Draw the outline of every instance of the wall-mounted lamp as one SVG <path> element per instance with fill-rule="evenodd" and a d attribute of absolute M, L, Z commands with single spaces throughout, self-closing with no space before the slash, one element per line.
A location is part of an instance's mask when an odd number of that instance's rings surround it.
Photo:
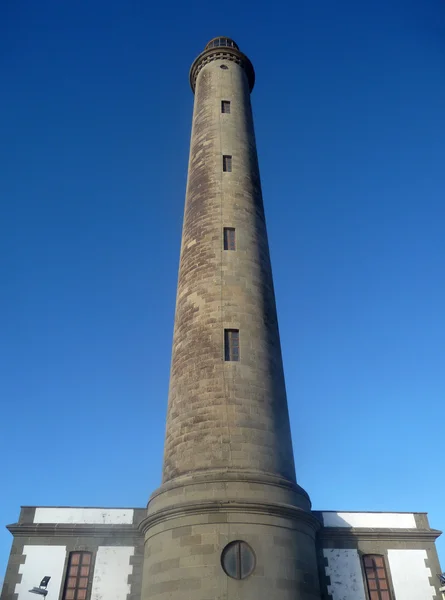
<path fill-rule="evenodd" d="M 50 576 L 45 576 L 41 581 L 39 587 L 34 587 L 28 592 L 34 593 L 40 595 L 44 597 L 48 594 L 48 590 L 46 589 L 51 578 Z"/>

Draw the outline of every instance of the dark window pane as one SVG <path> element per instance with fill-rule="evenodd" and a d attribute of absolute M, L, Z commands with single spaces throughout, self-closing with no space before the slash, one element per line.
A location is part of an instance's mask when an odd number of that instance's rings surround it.
<path fill-rule="evenodd" d="M 225 337 L 224 341 L 225 349 L 224 347 L 225 353 L 225 359 L 226 361 L 230 361 L 230 338 L 229 333 L 226 329 L 225 331 Z"/>
<path fill-rule="evenodd" d="M 224 250 L 235 250 L 236 248 L 235 233 L 235 228 L 224 228 Z"/>
<path fill-rule="evenodd" d="M 246 543 L 242 542 L 240 544 L 240 575 L 241 579 L 245 578 L 254 570 L 255 564 L 255 558 L 253 553 L 249 546 Z"/>
<path fill-rule="evenodd" d="M 239 579 L 238 572 L 238 550 L 237 545 L 231 544 L 223 551 L 222 560 L 223 567 L 227 575 L 235 579 Z"/>
<path fill-rule="evenodd" d="M 231 172 L 232 170 L 232 156 L 228 155 L 224 155 L 223 158 L 223 171 L 226 172 Z"/>
<path fill-rule="evenodd" d="M 230 114 L 230 107 L 231 109 L 230 101 L 224 101 L 224 99 L 221 103 L 221 112 L 226 114 Z"/>
<path fill-rule="evenodd" d="M 222 552 L 221 563 L 224 570 L 227 575 L 235 579 L 243 579 L 252 573 L 255 567 L 255 556 L 251 548 L 247 543 L 240 541 L 234 541 L 227 545 Z"/>
<path fill-rule="evenodd" d="M 239 361 L 239 330 L 230 330 L 226 329 L 224 333 L 225 355 L 225 361 Z"/>

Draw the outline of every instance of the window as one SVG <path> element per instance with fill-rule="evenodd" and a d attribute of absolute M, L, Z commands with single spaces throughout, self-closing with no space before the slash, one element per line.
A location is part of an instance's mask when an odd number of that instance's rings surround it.
<path fill-rule="evenodd" d="M 70 552 L 67 572 L 64 589 L 63 600 L 86 600 L 91 568 L 91 560 L 92 556 L 90 552 L 79 552 Z"/>
<path fill-rule="evenodd" d="M 209 42 L 206 46 L 205 50 L 207 50 L 214 47 L 231 47 L 237 49 L 239 49 L 237 44 L 232 40 L 229 38 L 215 38 Z"/>
<path fill-rule="evenodd" d="M 235 329 L 225 329 L 225 341 L 224 339 L 225 347 L 225 361 L 240 361 L 239 336 L 239 330 Z"/>
<path fill-rule="evenodd" d="M 228 70 L 228 67 L 225 65 L 220 65 L 220 68 L 224 70 Z"/>
<path fill-rule="evenodd" d="M 229 577 L 240 580 L 249 576 L 253 571 L 255 567 L 255 554 L 249 545 L 243 541 L 234 541 L 227 545 L 222 552 L 221 561 L 222 566 L 225 572 Z"/>
<path fill-rule="evenodd" d="M 363 560 L 368 590 L 370 600 L 391 600 L 391 599 L 385 565 L 383 556 L 377 555 L 364 555 Z"/>
<path fill-rule="evenodd" d="M 226 172 L 231 172 L 232 170 L 232 156 L 226 155 L 224 155 L 223 158 L 223 171 Z"/>
<path fill-rule="evenodd" d="M 223 100 L 222 102 L 221 100 L 221 112 L 226 114 L 230 114 L 231 110 L 230 109 L 230 105 L 231 105 L 230 101 Z"/>
<path fill-rule="evenodd" d="M 224 228 L 224 250 L 236 250 L 235 228 Z"/>

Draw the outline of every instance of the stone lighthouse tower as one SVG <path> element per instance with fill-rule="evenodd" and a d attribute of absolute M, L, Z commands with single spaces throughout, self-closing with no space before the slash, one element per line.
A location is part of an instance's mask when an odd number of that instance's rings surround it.
<path fill-rule="evenodd" d="M 317 521 L 311 514 L 309 497 L 296 481 L 272 275 L 250 99 L 256 75 L 250 61 L 230 38 L 217 38 L 210 41 L 191 66 L 190 81 L 195 98 L 177 297 L 162 486 L 152 495 L 142 527 L 145 535 L 142 600 L 292 600 L 316 600 L 319 596 L 315 540 Z"/>
<path fill-rule="evenodd" d="M 426 513 L 405 513 L 312 511 L 308 495 L 296 482 L 274 293 L 250 99 L 255 77 L 251 62 L 230 38 L 213 38 L 191 66 L 190 80 L 195 100 L 177 296 L 162 487 L 151 496 L 148 508 L 22 506 L 18 521 L 8 526 L 13 542 L 0 600 L 29 600 L 31 593 L 57 600 L 320 600 L 327 597 L 337 600 L 435 600 L 440 596 L 439 577 L 441 570 L 434 542 L 441 532 L 430 528 Z"/>

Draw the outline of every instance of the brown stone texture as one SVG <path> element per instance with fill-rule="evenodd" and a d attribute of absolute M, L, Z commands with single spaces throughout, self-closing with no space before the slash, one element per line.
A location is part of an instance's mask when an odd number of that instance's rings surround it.
<path fill-rule="evenodd" d="M 235 62 L 215 59 L 205 65 L 197 77 L 177 298 L 164 461 L 164 483 L 179 476 L 206 470 L 248 471 L 273 474 L 295 481 L 295 474 L 276 309 L 248 83 L 245 69 Z M 224 328 L 240 329 L 240 362 L 224 361 Z M 236 231 L 236 251 L 223 250 L 223 227 L 234 227 Z M 232 172 L 223 172 L 223 155 L 232 155 Z M 231 114 L 221 114 L 221 100 L 231 101 Z"/>

